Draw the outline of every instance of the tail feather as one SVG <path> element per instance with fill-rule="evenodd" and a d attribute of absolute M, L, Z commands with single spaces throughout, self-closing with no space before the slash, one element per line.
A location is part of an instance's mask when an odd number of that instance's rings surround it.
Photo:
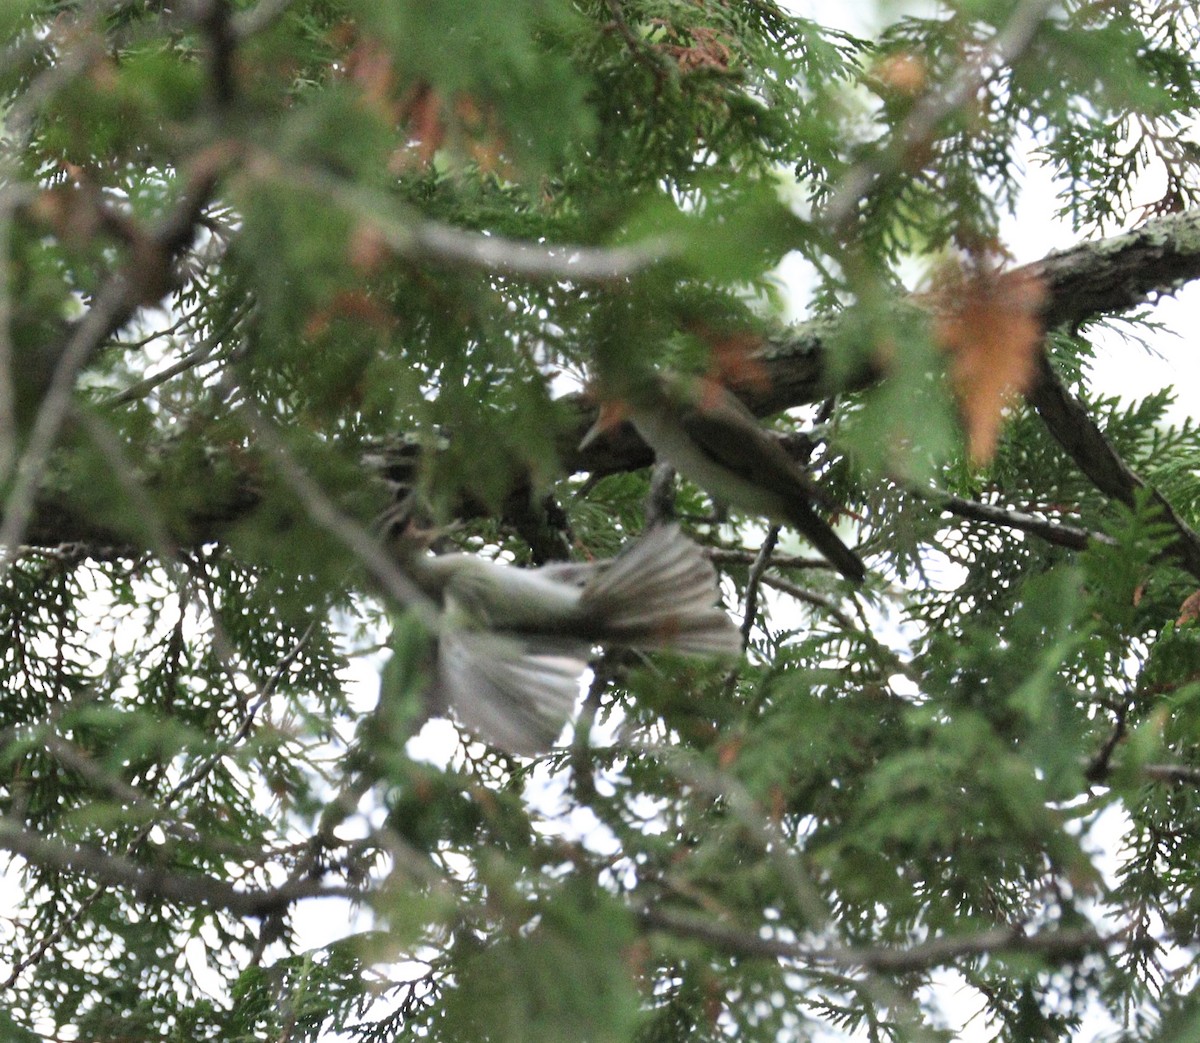
<path fill-rule="evenodd" d="M 866 572 L 863 562 L 840 538 L 828 523 L 818 515 L 806 501 L 795 501 L 789 512 L 789 519 L 798 531 L 845 577 L 859 584 L 865 580 Z"/>
<path fill-rule="evenodd" d="M 598 640 L 648 649 L 671 648 L 687 653 L 706 655 L 738 655 L 741 650 L 741 633 L 718 603 L 717 574 L 698 546 L 688 539 L 675 524 L 654 528 L 619 554 L 607 569 L 593 577 L 584 590 L 581 601 L 597 623 Z"/>

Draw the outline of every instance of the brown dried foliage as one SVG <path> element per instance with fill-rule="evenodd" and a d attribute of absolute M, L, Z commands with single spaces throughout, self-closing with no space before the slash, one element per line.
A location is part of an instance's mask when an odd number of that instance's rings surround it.
<path fill-rule="evenodd" d="M 969 269 L 957 266 L 945 269 L 937 279 L 933 296 L 936 304 L 935 338 L 950 358 L 949 373 L 966 431 L 970 456 L 977 463 L 987 463 L 994 454 L 1006 407 L 1031 385 L 1044 330 L 1040 316 L 1046 288 L 1037 277 L 1025 271 L 1003 272 L 984 265 Z"/>

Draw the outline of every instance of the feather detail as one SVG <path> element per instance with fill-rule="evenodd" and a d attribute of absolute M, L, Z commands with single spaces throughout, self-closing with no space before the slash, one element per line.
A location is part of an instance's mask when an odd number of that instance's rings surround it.
<path fill-rule="evenodd" d="M 551 747 L 573 710 L 590 653 L 596 645 L 624 645 L 648 650 L 670 648 L 689 654 L 735 656 L 741 653 L 741 633 L 718 603 L 717 573 L 699 548 L 674 525 L 652 529 L 610 561 L 527 569 L 490 562 L 466 553 L 440 556 L 410 555 L 405 564 L 427 593 L 440 601 L 442 609 L 432 705 L 450 706 L 463 726 L 492 744 L 515 754 L 532 755 Z"/>
<path fill-rule="evenodd" d="M 445 700 L 465 727 L 490 744 L 517 755 L 534 755 L 552 747 L 570 716 L 580 692 L 580 678 L 586 668 L 588 647 L 540 647 L 530 642 L 487 631 L 447 628 L 439 638 L 435 697 Z"/>
<path fill-rule="evenodd" d="M 830 506 L 830 498 L 820 490 L 738 398 L 720 385 L 706 384 L 709 401 L 700 401 L 694 387 L 683 378 L 662 378 L 635 408 L 631 419 L 634 427 L 659 458 L 667 461 L 716 499 L 734 507 L 793 526 L 847 577 L 861 583 L 866 570 L 857 555 L 845 545 L 829 524 L 812 509 L 813 501 Z"/>
<path fill-rule="evenodd" d="M 580 607 L 593 619 L 599 643 L 623 644 L 644 649 L 672 648 L 686 653 L 706 655 L 738 655 L 741 651 L 741 634 L 726 612 L 716 604 L 717 574 L 698 546 L 688 539 L 675 524 L 655 527 L 623 551 L 604 570 L 597 573 L 584 589 Z"/>

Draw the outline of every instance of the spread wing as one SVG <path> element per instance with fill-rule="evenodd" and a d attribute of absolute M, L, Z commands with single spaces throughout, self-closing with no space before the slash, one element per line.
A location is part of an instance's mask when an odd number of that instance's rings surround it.
<path fill-rule="evenodd" d="M 487 631 L 445 627 L 439 637 L 436 695 L 449 704 L 464 727 L 489 743 L 514 754 L 531 755 L 550 749 L 570 717 L 580 690 L 579 680 L 586 667 L 589 648 L 576 642 L 520 638 Z"/>

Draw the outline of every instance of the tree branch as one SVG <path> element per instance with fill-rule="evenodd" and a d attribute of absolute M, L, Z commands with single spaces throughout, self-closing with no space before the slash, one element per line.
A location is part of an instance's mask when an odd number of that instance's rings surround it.
<path fill-rule="evenodd" d="M 1144 480 L 1127 465 L 1081 402 L 1071 394 L 1053 370 L 1048 359 L 1042 356 L 1037 386 L 1027 396 L 1054 438 L 1100 491 L 1132 507 L 1138 492 L 1149 488 Z M 1169 551 L 1188 572 L 1200 580 L 1200 535 L 1190 528 L 1161 493 L 1151 489 L 1151 498 L 1177 536 Z"/>
<path fill-rule="evenodd" d="M 215 151 L 197 159 L 188 183 L 174 208 L 145 236 L 141 249 L 136 249 L 125 265 L 109 277 L 82 318 L 68 327 L 58 347 L 51 350 L 53 369 L 24 452 L 18 462 L 16 477 L 5 505 L 4 519 L 0 527 L 0 553 L 9 555 L 0 561 L 0 579 L 6 573 L 14 550 L 23 540 L 43 470 L 71 404 L 76 375 L 115 332 L 124 326 L 142 306 L 159 300 L 177 284 L 173 271 L 175 259 L 191 245 L 200 216 L 214 189 L 221 164 Z"/>
<path fill-rule="evenodd" d="M 946 511 L 961 517 L 1027 532 L 1055 545 L 1083 551 L 1091 542 L 1115 544 L 1115 540 L 1106 535 L 1081 528 L 1053 522 L 1022 512 L 954 496 L 935 501 Z"/>
<path fill-rule="evenodd" d="M 439 624 L 439 613 L 429 600 L 386 552 L 378 541 L 352 517 L 342 512 L 292 455 L 285 442 L 269 423 L 247 403 L 242 403 L 239 411 L 257 442 L 265 448 L 277 470 L 296 495 L 312 521 L 329 533 L 360 560 L 370 574 L 396 602 L 417 612 L 423 623 L 432 631 L 436 631 Z"/>
<path fill-rule="evenodd" d="M 1200 785 L 1200 768 L 1186 765 L 1164 764 L 1148 764 L 1141 768 L 1142 774 L 1155 781 L 1194 785 Z"/>
<path fill-rule="evenodd" d="M 271 153 L 258 152 L 247 166 L 252 175 L 310 189 L 368 226 L 393 253 L 424 263 L 433 262 L 466 266 L 534 280 L 565 281 L 573 284 L 619 282 L 678 253 L 682 244 L 662 236 L 633 244 L 607 247 L 520 240 L 459 227 L 425 217 L 392 196 L 350 183 L 315 168 L 286 165 Z"/>
<path fill-rule="evenodd" d="M 743 621 L 741 627 L 743 651 L 747 648 L 757 613 L 760 586 L 779 537 L 780 527 L 775 524 L 768 529 L 767 535 L 749 571 L 747 583 Z"/>
<path fill-rule="evenodd" d="M 1041 280 L 1047 291 L 1041 319 L 1048 330 L 1067 324 L 1075 326 L 1100 316 L 1124 312 L 1162 294 L 1170 293 L 1200 276 L 1200 210 L 1193 210 L 1153 220 L 1130 232 L 1053 254 L 1025 269 Z M 1121 458 L 1082 403 L 1070 394 L 1044 355 L 1040 358 L 1037 382 L 1026 396 L 1052 435 L 1099 490 L 1125 504 L 1133 505 L 1136 492 L 1147 485 Z M 1178 536 L 1171 551 L 1188 571 L 1200 579 L 1200 537 L 1188 527 L 1162 495 L 1155 491 L 1153 498 Z"/>
<path fill-rule="evenodd" d="M 1124 312 L 1200 278 L 1200 208 L 1155 219 L 1134 230 L 1055 253 L 1015 270 L 1038 279 L 1045 292 L 1040 320 L 1046 329 L 1077 324 Z M 736 389 L 749 408 L 760 417 L 820 401 L 831 394 L 864 390 L 885 375 L 870 351 L 857 352 L 855 358 L 839 358 L 836 372 L 831 368 L 829 346 L 837 340 L 841 320 L 827 317 L 804 322 L 770 336 L 755 361 L 761 365 L 761 379 Z M 591 444 L 586 452 L 578 451 L 578 442 L 595 421 L 595 406 L 584 395 L 572 395 L 562 401 L 576 411 L 576 420 L 559 441 L 559 452 L 569 470 L 607 474 L 645 466 L 653 456 L 627 424 Z M 915 301 L 905 299 L 894 306 L 902 311 L 917 308 Z"/>
<path fill-rule="evenodd" d="M 827 613 L 843 629 L 851 633 L 866 636 L 852 619 L 840 609 L 834 599 L 814 591 L 806 589 L 781 577 L 767 575 L 762 578 L 763 583 L 795 599 Z"/>
<path fill-rule="evenodd" d="M 838 181 L 818 218 L 824 225 L 835 229 L 844 225 L 854 214 L 860 202 L 876 191 L 882 183 L 903 169 L 913 155 L 922 152 L 934 138 L 940 125 L 970 102 L 991 75 L 1004 66 L 1012 64 L 1031 44 L 1053 0 L 1025 0 L 1019 4 L 1008 22 L 976 59 L 961 65 L 943 91 L 929 93 L 917 103 L 885 147 L 868 159 L 854 166 Z"/>
<path fill-rule="evenodd" d="M 1048 326 L 1081 322 L 1124 311 L 1200 277 L 1200 209 L 1155 219 L 1136 230 L 1051 255 L 1025 268 L 1043 279 L 1046 293 L 1042 317 Z M 759 356 L 766 378 L 755 388 L 739 388 L 739 394 L 759 417 L 789 408 L 820 401 L 833 392 L 865 389 L 882 374 L 867 352 L 834 377 L 830 370 L 828 346 L 838 333 L 839 321 L 823 317 L 772 335 Z M 1067 448 L 1095 482 L 1107 470 L 1113 472 L 1100 488 L 1126 502 L 1138 479 L 1130 479 L 1085 411 L 1055 381 L 1045 379 L 1029 396 L 1057 437 L 1077 435 Z M 567 472 L 617 473 L 652 464 L 654 456 L 627 424 L 580 452 L 579 439 L 595 420 L 595 405 L 578 393 L 559 400 L 569 418 L 560 433 L 557 447 Z M 129 537 L 97 525 L 94 519 L 78 516 L 66 502 L 49 496 L 39 501 L 29 528 L 29 541 L 39 545 L 56 545 L 74 541 L 120 547 Z M 214 499 L 176 537 L 182 546 L 214 539 L 259 502 L 255 481 L 248 474 L 244 485 L 219 502 Z M 392 456 L 382 450 L 365 470 L 385 474 Z M 900 302 L 896 307 L 913 308 L 912 302 Z"/>
<path fill-rule="evenodd" d="M 1051 931 L 1029 934 L 1019 925 L 997 928 L 959 937 L 940 937 L 902 949 L 886 948 L 818 947 L 761 936 L 752 932 L 659 906 L 640 910 L 639 917 L 645 927 L 699 940 L 728 954 L 756 958 L 788 960 L 811 965 L 829 965 L 902 974 L 931 969 L 961 960 L 985 955 L 1019 953 L 1040 955 L 1053 959 L 1071 960 L 1105 947 L 1113 941 L 1090 928 Z"/>
<path fill-rule="evenodd" d="M 83 875 L 103 885 L 127 888 L 141 898 L 162 900 L 225 911 L 235 915 L 258 917 L 281 912 L 301 899 L 333 897 L 361 899 L 364 894 L 359 890 L 344 886 L 327 886 L 312 880 L 294 881 L 277 888 L 248 891 L 239 890 L 221 878 L 137 863 L 123 856 L 88 847 L 62 844 L 23 829 L 11 820 L 0 818 L 0 848 L 11 852 L 38 866 Z"/>
<path fill-rule="evenodd" d="M 257 717 L 291 664 L 299 655 L 315 627 L 313 622 L 278 662 L 257 693 L 255 702 L 236 730 L 173 785 L 167 793 L 155 803 L 130 786 L 125 797 L 132 803 L 146 807 L 151 813 L 136 834 L 125 847 L 125 859 L 144 847 L 156 824 L 177 826 L 184 824 L 168 810 L 185 792 L 207 775 L 248 735 Z M 102 880 L 93 890 L 77 902 L 74 908 L 11 967 L 8 978 L 0 984 L 0 988 L 11 988 L 29 968 L 39 963 L 44 955 L 64 937 L 69 929 L 80 921 L 105 892 L 109 882 Z M 92 775 L 92 782 L 102 782 L 76 757 L 72 766 L 86 776 Z M 226 646 L 220 653 L 221 664 L 228 674 L 232 659 Z M 221 627 L 214 624 L 214 641 L 229 646 Z M 64 747 L 47 740 L 47 746 L 62 760 Z M 236 852 L 236 857 L 244 862 L 247 852 Z M 229 851 L 225 844 L 215 844 L 218 851 Z M 214 613 L 209 618 L 216 624 Z M 54 740 L 52 732 L 46 739 Z M 116 781 L 125 789 L 121 780 Z"/>

